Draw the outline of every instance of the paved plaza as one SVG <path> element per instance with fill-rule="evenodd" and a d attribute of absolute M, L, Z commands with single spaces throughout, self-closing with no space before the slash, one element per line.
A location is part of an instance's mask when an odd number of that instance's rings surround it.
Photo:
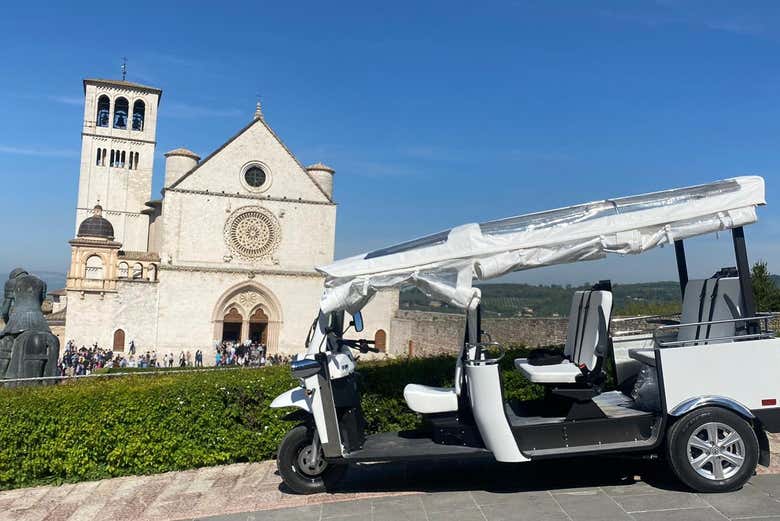
<path fill-rule="evenodd" d="M 309 496 L 290 495 L 281 483 L 274 462 L 240 464 L 147 476 L 116 478 L 102 481 L 0 492 L 0 521 L 71 521 L 102 520 L 163 521 L 186 520 L 229 521 L 318 521 L 322 520 L 495 521 L 503 520 L 624 521 L 759 519 L 780 521 L 780 474 L 757 474 L 742 491 L 719 495 L 696 494 L 685 491 L 660 462 L 637 459 L 581 458 L 522 464 L 498 464 L 486 459 L 443 462 L 387 463 L 353 467 L 338 490 Z"/>

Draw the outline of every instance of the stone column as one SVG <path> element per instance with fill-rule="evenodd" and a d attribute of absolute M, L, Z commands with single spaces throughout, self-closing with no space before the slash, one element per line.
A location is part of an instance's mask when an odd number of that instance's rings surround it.
<path fill-rule="evenodd" d="M 244 318 L 242 322 L 240 337 L 240 342 L 245 342 L 249 337 L 249 325 L 250 323 L 248 318 Z"/>
<path fill-rule="evenodd" d="M 214 326 L 214 336 L 213 341 L 216 342 L 221 342 L 223 335 L 223 324 L 224 324 L 222 320 L 216 320 Z"/>
<path fill-rule="evenodd" d="M 279 332 L 281 324 L 279 321 L 269 321 L 267 324 L 267 350 L 269 354 L 275 354 L 279 352 L 279 346 L 278 342 Z"/>

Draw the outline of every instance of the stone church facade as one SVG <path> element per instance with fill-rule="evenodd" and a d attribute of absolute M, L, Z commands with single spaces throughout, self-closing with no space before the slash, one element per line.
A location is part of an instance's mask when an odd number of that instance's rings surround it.
<path fill-rule="evenodd" d="M 85 100 L 81 166 L 76 214 L 76 237 L 70 241 L 72 255 L 67 280 L 65 336 L 80 345 L 96 343 L 122 351 L 133 341 L 139 351 L 204 350 L 208 362 L 215 343 L 224 340 L 263 342 L 271 353 L 299 353 L 317 309 L 324 279 L 314 268 L 333 260 L 337 205 L 333 198 L 333 170 L 320 163 L 304 168 L 266 122 L 259 105 L 251 121 L 204 160 L 183 147 L 166 153 L 165 179 L 161 199 L 152 199 L 151 190 L 160 89 L 117 80 L 84 80 Z M 390 340 L 392 319 L 399 303 L 396 291 L 379 295 L 366 310 L 366 336 Z"/>

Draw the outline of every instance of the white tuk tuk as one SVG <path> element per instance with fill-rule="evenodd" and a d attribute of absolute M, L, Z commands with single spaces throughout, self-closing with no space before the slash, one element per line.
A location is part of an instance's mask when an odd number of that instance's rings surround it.
<path fill-rule="evenodd" d="M 607 200 L 477 224 L 468 224 L 415 240 L 341 260 L 318 269 L 327 276 L 320 311 L 306 340 L 306 352 L 290 365 L 301 386 L 276 397 L 270 407 L 298 407 L 288 418 L 300 420 L 279 445 L 278 466 L 285 483 L 296 493 L 317 493 L 339 479 L 348 463 L 489 455 L 501 462 L 518 462 L 563 456 L 637 452 L 664 454 L 677 477 L 694 490 L 706 492 L 727 491 L 742 487 L 759 464 L 769 465 L 769 445 L 766 432 L 780 432 L 779 382 L 780 342 L 769 328 L 769 314 L 756 313 L 743 227 L 757 221 L 756 208 L 764 203 L 764 179 L 750 175 L 703 185 Z M 544 400 L 513 403 L 504 401 L 497 363 L 505 352 L 498 343 L 483 341 L 479 291 L 471 282 L 542 266 L 603 258 L 608 254 L 638 254 L 664 244 L 674 247 L 682 297 L 680 321 L 645 332 L 611 336 L 612 295 L 609 280 L 573 295 L 564 352 L 534 351 L 529 357 L 514 360 L 515 369 L 546 390 Z M 408 407 L 425 418 L 424 430 L 365 434 L 352 350 L 375 351 L 371 341 L 344 339 L 345 329 L 363 330 L 360 311 L 378 290 L 412 285 L 465 311 L 466 333 L 455 364 L 452 387 L 438 388 L 410 383 L 403 392 Z M 736 263 L 707 278 L 689 278 L 683 241 L 687 238 L 731 230 Z M 615 390 L 605 391 L 606 366 L 614 367 Z M 345 325 L 345 310 L 353 319 Z"/>

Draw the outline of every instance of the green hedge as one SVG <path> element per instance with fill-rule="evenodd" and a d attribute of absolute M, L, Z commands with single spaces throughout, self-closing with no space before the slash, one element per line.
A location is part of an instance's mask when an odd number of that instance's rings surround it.
<path fill-rule="evenodd" d="M 172 367 L 127 367 L 123 368 L 119 367 L 106 367 L 94 370 L 95 374 L 131 373 L 165 372 L 189 371 L 198 370 L 208 371 L 206 370 L 216 371 L 226 369 L 230 369 L 237 366 L 218 367 L 212 366 L 197 367 L 191 366 L 180 367 L 179 365 Z"/>
<path fill-rule="evenodd" d="M 122 377 L 71 381 L 55 386 L 0 390 L 0 489 L 137 474 L 146 474 L 236 462 L 257 461 L 274 457 L 277 445 L 291 425 L 281 418 L 290 410 L 269 409 L 268 405 L 273 398 L 296 385 L 286 366 L 255 369 Z M 402 395 L 403 386 L 410 382 L 432 385 L 451 385 L 454 367 L 452 356 L 365 363 L 359 369 L 364 378 L 364 412 L 371 432 L 413 428 L 419 419 L 406 408 Z M 504 387 L 508 398 L 538 397 L 540 390 L 511 370 L 512 359 L 523 354 L 520 349 L 509 351 L 502 365 Z"/>

